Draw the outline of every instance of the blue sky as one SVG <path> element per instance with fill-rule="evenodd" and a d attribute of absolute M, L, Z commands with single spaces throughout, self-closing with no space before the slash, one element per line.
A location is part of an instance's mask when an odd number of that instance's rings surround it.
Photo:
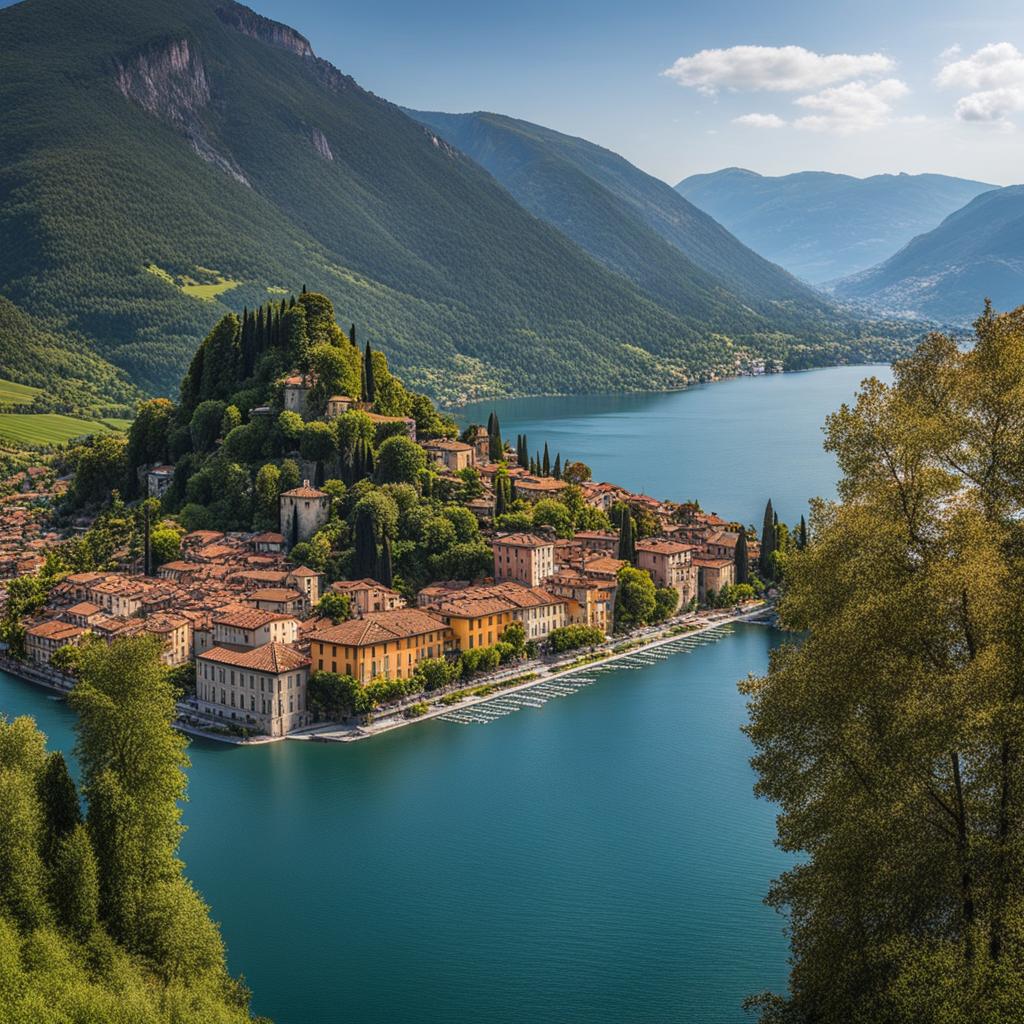
<path fill-rule="evenodd" d="M 1007 0 L 854 2 L 747 0 L 642 0 L 569 4 L 524 0 L 513 3 L 424 0 L 248 0 L 259 12 L 292 25 L 310 38 L 315 50 L 373 91 L 404 106 L 451 111 L 492 110 L 533 121 L 610 147 L 646 170 L 672 183 L 689 174 L 737 164 L 769 175 L 813 168 L 857 174 L 936 171 L 1005 184 L 1024 182 L 1024 5 Z"/>
<path fill-rule="evenodd" d="M 671 183 L 691 173 L 738 165 L 774 174 L 809 168 L 857 173 L 938 171 L 1006 184 L 1024 181 L 1021 152 L 1024 129 L 1024 56 L 995 64 L 985 55 L 937 83 L 943 67 L 967 62 L 984 46 L 1003 43 L 1024 50 L 1024 4 L 1005 2 L 827 2 L 744 0 L 594 2 L 575 4 L 529 0 L 496 5 L 455 0 L 341 3 L 334 0 L 257 0 L 256 8 L 305 32 L 315 49 L 372 90 L 406 106 L 450 111 L 493 110 L 534 121 L 603 144 Z M 771 53 L 761 54 L 766 79 L 729 77 L 734 46 L 801 47 L 813 56 L 881 54 L 888 62 L 884 71 L 865 63 L 830 68 L 803 57 L 792 89 L 781 91 L 757 85 L 779 75 Z M 710 50 L 724 53 L 703 61 L 713 80 L 699 89 L 661 74 L 677 61 Z M 956 105 L 965 97 L 1002 90 L 1004 78 L 1021 93 L 972 113 Z M 748 114 L 768 115 L 768 120 L 735 122 Z"/>

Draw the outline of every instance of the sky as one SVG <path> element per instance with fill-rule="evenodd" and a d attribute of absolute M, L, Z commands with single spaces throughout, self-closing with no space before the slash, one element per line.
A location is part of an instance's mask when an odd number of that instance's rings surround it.
<path fill-rule="evenodd" d="M 514 3 L 404 0 L 249 0 L 260 12 L 292 25 L 309 37 L 316 51 L 376 93 L 409 107 L 460 112 L 486 109 L 522 118 L 602 144 L 671 184 L 690 174 L 738 165 L 769 175 L 811 169 L 855 174 L 941 172 L 1005 185 L 1024 181 L 1024 4 L 1007 0 L 950 3 L 943 0 L 864 0 L 858 3 L 757 0 L 598 0 L 570 5 L 553 0 L 518 0 Z"/>
<path fill-rule="evenodd" d="M 1001 184 L 1024 183 L 1024 5 L 1017 0 L 863 0 L 849 3 L 824 0 L 596 0 L 572 4 L 551 0 L 517 0 L 513 3 L 459 0 L 247 0 L 259 12 L 293 26 L 309 38 L 315 50 L 372 91 L 406 107 L 459 112 L 489 110 L 529 120 L 604 145 L 672 184 L 691 174 L 737 165 L 771 175 L 803 170 L 823 170 L 855 174 L 940 172 Z"/>

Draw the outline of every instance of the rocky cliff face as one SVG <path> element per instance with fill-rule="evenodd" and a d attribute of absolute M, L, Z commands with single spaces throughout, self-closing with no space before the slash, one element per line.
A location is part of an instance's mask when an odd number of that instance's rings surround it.
<path fill-rule="evenodd" d="M 243 4 L 231 3 L 217 8 L 217 15 L 224 23 L 248 36 L 288 50 L 302 57 L 314 58 L 315 54 L 308 40 L 291 27 L 264 17 Z"/>
<path fill-rule="evenodd" d="M 210 84 L 202 60 L 188 39 L 177 39 L 154 44 L 133 57 L 115 64 L 115 85 L 125 97 L 137 103 L 149 113 L 168 122 L 185 135 L 198 155 L 226 172 L 242 184 L 250 185 L 246 177 L 231 156 L 220 151 L 211 141 L 201 115 L 211 102 Z"/>

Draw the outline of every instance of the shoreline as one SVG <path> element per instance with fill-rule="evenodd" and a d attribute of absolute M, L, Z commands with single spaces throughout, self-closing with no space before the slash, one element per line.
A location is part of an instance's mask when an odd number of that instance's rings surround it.
<path fill-rule="evenodd" d="M 348 743 L 360 741 L 437 718 L 456 710 L 463 710 L 567 676 L 602 666 L 670 643 L 684 637 L 697 636 L 720 626 L 736 622 L 754 622 L 770 611 L 770 605 L 761 601 L 757 607 L 733 614 L 726 614 L 706 621 L 692 629 L 673 633 L 668 632 L 683 623 L 668 626 L 648 639 L 642 639 L 619 653 L 609 650 L 608 656 L 598 656 L 582 664 L 575 664 L 571 659 L 564 668 L 557 665 L 537 671 L 534 677 L 524 682 L 506 687 L 500 687 L 491 693 L 479 696 L 470 696 L 450 705 L 434 706 L 424 714 L 410 718 L 401 717 L 400 711 L 383 716 L 379 721 L 360 726 L 343 726 L 327 723 L 290 734 L 282 739 L 310 742 L 335 743 Z M 628 635 L 615 642 L 613 646 L 631 643 Z M 485 678 L 477 685 L 488 686 Z"/>
<path fill-rule="evenodd" d="M 184 719 L 195 714 L 194 709 L 179 707 L 180 717 L 173 724 L 173 728 L 191 737 L 242 747 L 263 745 L 291 740 L 326 743 L 346 743 L 357 742 L 443 716 L 455 710 L 462 710 L 566 676 L 593 669 L 670 643 L 683 637 L 697 636 L 714 628 L 734 622 L 756 622 L 770 612 L 771 606 L 763 600 L 754 607 L 732 614 L 727 613 L 698 622 L 693 629 L 679 630 L 686 623 L 678 622 L 659 627 L 654 635 L 633 640 L 628 635 L 608 641 L 608 653 L 592 657 L 581 651 L 561 665 L 525 667 L 511 677 L 530 675 L 530 679 L 508 686 L 499 686 L 486 695 L 470 696 L 449 705 L 433 705 L 422 715 L 406 718 L 402 708 L 386 713 L 378 720 L 363 725 L 334 723 L 316 725 L 282 736 L 255 735 L 244 737 L 206 730 Z M 63 700 L 70 689 L 31 666 L 0 658 L 0 669 L 15 678 L 51 691 Z M 463 690 L 492 685 L 485 676 L 476 681 L 467 683 Z M 629 644 L 628 649 L 616 653 L 613 648 Z M 577 664 L 578 658 L 589 658 L 582 664 Z"/>

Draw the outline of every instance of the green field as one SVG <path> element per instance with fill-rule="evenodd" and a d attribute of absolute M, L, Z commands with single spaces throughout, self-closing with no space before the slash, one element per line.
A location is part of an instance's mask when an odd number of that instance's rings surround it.
<path fill-rule="evenodd" d="M 147 263 L 144 269 L 169 284 L 178 288 L 186 295 L 210 302 L 220 294 L 238 286 L 242 282 L 225 278 L 218 271 L 203 267 L 196 267 L 196 272 L 207 280 L 200 280 L 195 277 L 187 275 L 174 276 L 164 269 L 153 263 Z"/>
<path fill-rule="evenodd" d="M 128 421 L 118 420 L 98 421 L 51 413 L 29 414 L 0 413 L 0 439 L 24 445 L 41 446 L 60 444 L 82 435 L 121 429 L 112 424 L 127 424 Z"/>
<path fill-rule="evenodd" d="M 0 403 L 21 404 L 30 404 L 36 396 L 41 393 L 41 389 L 22 384 L 0 379 Z"/>

